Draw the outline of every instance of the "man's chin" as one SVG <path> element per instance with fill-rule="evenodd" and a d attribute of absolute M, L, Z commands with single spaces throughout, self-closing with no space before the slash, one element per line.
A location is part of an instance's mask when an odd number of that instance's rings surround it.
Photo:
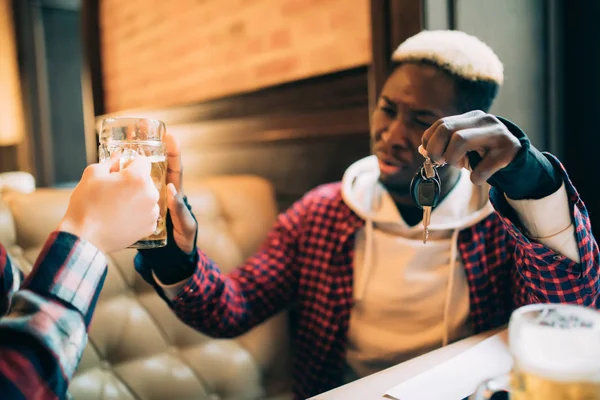
<path fill-rule="evenodd" d="M 405 177 L 395 176 L 388 176 L 381 174 L 379 180 L 386 189 L 390 192 L 397 195 L 401 196 L 405 196 L 410 194 L 410 187 L 412 179 L 412 175 L 409 180 Z"/>

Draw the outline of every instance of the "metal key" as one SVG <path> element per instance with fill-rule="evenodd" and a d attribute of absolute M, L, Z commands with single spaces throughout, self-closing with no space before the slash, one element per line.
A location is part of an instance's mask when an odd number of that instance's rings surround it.
<path fill-rule="evenodd" d="M 436 177 L 437 173 L 436 175 L 435 165 L 434 165 L 429 157 L 426 157 L 425 161 L 422 168 L 423 169 L 422 174 L 424 173 L 424 178 L 429 179 L 437 178 Z"/>
<path fill-rule="evenodd" d="M 417 192 L 419 204 L 423 210 L 423 217 L 422 221 L 424 230 L 423 235 L 423 243 L 426 243 L 428 237 L 431 213 L 433 207 L 437 206 L 437 199 L 439 196 L 439 183 L 433 178 L 424 180 L 419 183 L 417 188 L 418 194 Z"/>
<path fill-rule="evenodd" d="M 414 200 L 418 207 L 423 208 L 423 217 L 422 221 L 424 229 L 423 236 L 423 243 L 426 243 L 428 237 L 431 213 L 432 210 L 438 203 L 441 190 L 440 180 L 434 165 L 429 158 L 426 158 L 425 162 L 411 183 L 411 191 Z"/>

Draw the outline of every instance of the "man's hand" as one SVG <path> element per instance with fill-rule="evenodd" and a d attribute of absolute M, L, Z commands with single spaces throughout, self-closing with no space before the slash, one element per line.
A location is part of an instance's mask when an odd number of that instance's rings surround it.
<path fill-rule="evenodd" d="M 136 258 L 150 268 L 157 282 L 168 285 L 177 283 L 189 278 L 194 272 L 196 268 L 198 253 L 194 251 L 196 238 L 197 224 L 194 216 L 184 200 L 182 177 L 183 172 L 179 145 L 174 137 L 167 134 L 165 138 L 167 153 L 167 202 L 168 210 L 166 223 L 167 227 L 168 241 L 165 247 L 150 249 L 139 249 Z"/>
<path fill-rule="evenodd" d="M 185 204 L 183 200 L 184 193 L 182 184 L 183 168 L 181 160 L 181 154 L 179 145 L 175 137 L 167 134 L 165 138 L 167 153 L 167 162 L 168 166 L 167 175 L 168 192 L 167 203 L 169 211 L 173 224 L 173 236 L 177 245 L 184 253 L 189 254 L 193 251 L 196 232 L 197 224 L 190 211 Z"/>
<path fill-rule="evenodd" d="M 151 167 L 149 160 L 142 156 L 137 156 L 127 167 L 119 171 L 119 157 L 100 164 L 92 164 L 85 169 L 81 179 L 71 195 L 67 211 L 57 229 L 74 234 L 90 242 L 103 252 L 112 252 L 126 248 L 140 239 L 153 233 L 156 228 L 159 212 L 159 193 L 154 184 L 150 175 Z"/>
<path fill-rule="evenodd" d="M 482 159 L 473 169 L 471 176 L 472 183 L 481 184 L 487 181 L 498 171 L 507 166 L 514 160 L 522 146 L 518 139 L 509 131 L 505 125 L 494 116 L 480 111 L 472 111 L 465 114 L 443 118 L 437 121 L 424 132 L 422 139 L 423 147 L 429 158 L 438 163 L 447 163 L 454 166 L 465 168 L 470 166 L 466 152 L 477 152 Z"/>

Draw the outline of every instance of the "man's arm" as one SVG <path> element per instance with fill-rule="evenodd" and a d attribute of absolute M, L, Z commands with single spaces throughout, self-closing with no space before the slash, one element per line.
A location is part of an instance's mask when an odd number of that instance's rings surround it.
<path fill-rule="evenodd" d="M 159 213 L 157 202 L 160 196 L 150 176 L 151 162 L 145 157 L 137 157 L 125 168 L 116 170 L 120 160 L 116 157 L 102 164 L 92 164 L 85 169 L 81 180 L 71 194 L 67 210 L 56 231 L 50 235 L 30 274 L 13 297 L 9 313 L 0 320 L 0 397 L 11 399 L 64 399 L 69 382 L 78 364 L 87 341 L 87 330 L 107 273 L 107 263 L 104 254 L 123 249 L 155 230 Z M 11 264 L 3 247 L 0 251 L 0 262 L 5 274 Z M 121 199 L 115 208 L 115 198 Z"/>
<path fill-rule="evenodd" d="M 597 243 L 592 234 L 589 216 L 584 204 L 559 161 L 549 154 L 547 158 L 560 175 L 563 182 L 559 190 L 542 199 L 513 201 L 508 199 L 506 194 L 494 186 L 489 194 L 492 202 L 510 234 L 517 240 L 514 257 L 518 282 L 524 282 L 515 288 L 517 305 L 535 302 L 550 302 L 573 303 L 600 308 L 600 286 L 599 275 L 600 257 Z"/>
<path fill-rule="evenodd" d="M 201 251 L 195 250 L 195 264 L 182 267 L 173 265 L 166 262 L 156 263 L 155 251 L 140 251 L 135 259 L 136 269 L 157 291 L 168 303 L 179 318 L 187 324 L 204 333 L 216 337 L 234 337 L 243 333 L 289 306 L 296 298 L 299 273 L 297 257 L 301 239 L 306 229 L 307 217 L 316 192 L 311 192 L 295 203 L 289 210 L 279 215 L 277 220 L 260 250 L 244 264 L 228 274 L 221 273 L 217 265 L 213 262 Z M 161 283 L 172 277 L 170 272 L 174 270 L 181 271 L 187 268 L 191 277 L 170 285 Z M 180 256 L 172 259 L 181 260 Z"/>
<path fill-rule="evenodd" d="M 517 125 L 501 117 L 497 117 L 501 122 L 521 144 L 521 149 L 513 161 L 506 167 L 495 173 L 488 182 L 494 187 L 504 192 L 505 198 L 516 213 L 518 223 L 529 238 L 536 241 L 565 256 L 576 262 L 580 261 L 578 246 L 575 239 L 571 207 L 560 163 L 553 164 L 552 160 L 557 161 L 553 156 L 543 154 L 532 145 L 528 137 Z"/>
<path fill-rule="evenodd" d="M 6 249 L 0 245 L 0 317 L 6 314 L 10 307 L 13 295 L 19 288 L 23 278 L 23 274 L 17 266 L 8 256 Z"/>
<path fill-rule="evenodd" d="M 600 306 L 599 294 L 600 290 L 598 276 L 600 262 L 597 243 L 593 237 L 586 208 L 560 162 L 551 154 L 543 154 L 532 145 L 524 132 L 518 126 L 503 118 L 498 118 L 522 146 L 514 160 L 506 167 L 495 173 L 488 181 L 492 186 L 490 197 L 509 232 L 516 240 L 514 259 L 516 265 L 515 278 L 515 293 L 517 305 L 535 302 L 555 302 L 584 304 L 596 307 Z"/>
<path fill-rule="evenodd" d="M 64 399 L 68 384 L 78 364 L 87 341 L 87 329 L 106 275 L 107 267 L 105 256 L 92 244 L 66 232 L 55 232 L 50 235 L 31 272 L 20 289 L 13 296 L 10 312 L 0 320 L 0 393 L 4 399 Z M 0 247 L 0 265 L 11 266 L 4 248 Z"/>
<path fill-rule="evenodd" d="M 524 233 L 527 237 L 542 244 L 556 252 L 578 263 L 580 262 L 580 255 L 573 222 L 573 214 L 570 200 L 564 182 L 557 191 L 540 199 L 528 199 L 514 200 L 505 195 L 508 203 L 514 210 Z"/>

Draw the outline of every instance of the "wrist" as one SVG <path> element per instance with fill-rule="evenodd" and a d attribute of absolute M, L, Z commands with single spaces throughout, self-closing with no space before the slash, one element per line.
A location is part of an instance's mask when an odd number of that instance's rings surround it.
<path fill-rule="evenodd" d="M 147 250 L 139 250 L 139 252 L 145 260 L 154 274 L 162 284 L 169 285 L 178 283 L 191 277 L 195 272 L 199 257 L 197 250 L 186 256 L 181 250 L 171 253 L 165 248 L 160 248 L 161 251 L 155 253 L 148 257 Z"/>
<path fill-rule="evenodd" d="M 185 235 L 186 239 L 181 241 L 184 242 L 180 247 L 176 240 L 176 242 L 180 250 L 188 257 L 193 256 L 197 251 L 197 245 L 196 247 L 198 232 L 198 223 L 191 206 L 188 201 L 187 196 L 182 196 L 182 200 L 184 204 L 189 211 L 192 218 L 194 222 L 194 234 L 190 241 L 189 235 Z M 174 236 L 172 220 L 169 211 L 168 214 L 167 229 L 170 230 L 170 234 Z"/>
<path fill-rule="evenodd" d="M 488 181 L 490 185 L 495 187 L 506 194 L 511 200 L 532 199 L 539 199 L 547 196 L 555 192 L 559 188 L 562 183 L 562 177 L 554 168 L 548 159 L 538 150 L 533 146 L 525 133 L 515 124 L 503 118 L 499 117 L 499 119 L 516 138 L 520 141 L 522 148 L 512 162 L 506 167 L 495 173 Z"/>
<path fill-rule="evenodd" d="M 170 210 L 167 213 L 166 224 L 168 240 L 165 247 L 150 249 L 139 249 L 138 252 L 162 284 L 174 284 L 190 277 L 195 271 L 198 261 L 198 252 L 196 244 L 198 229 L 198 223 L 185 196 L 182 200 L 190 212 L 195 222 L 195 228 L 193 241 L 179 240 L 186 243 L 181 247 L 175 239 L 173 222 Z"/>
<path fill-rule="evenodd" d="M 97 238 L 90 226 L 90 224 L 87 224 L 83 221 L 78 221 L 70 218 L 64 217 L 60 222 L 57 228 L 58 231 L 65 232 L 71 234 L 89 242 L 99 249 L 99 250 L 104 251 L 103 247 Z"/>

